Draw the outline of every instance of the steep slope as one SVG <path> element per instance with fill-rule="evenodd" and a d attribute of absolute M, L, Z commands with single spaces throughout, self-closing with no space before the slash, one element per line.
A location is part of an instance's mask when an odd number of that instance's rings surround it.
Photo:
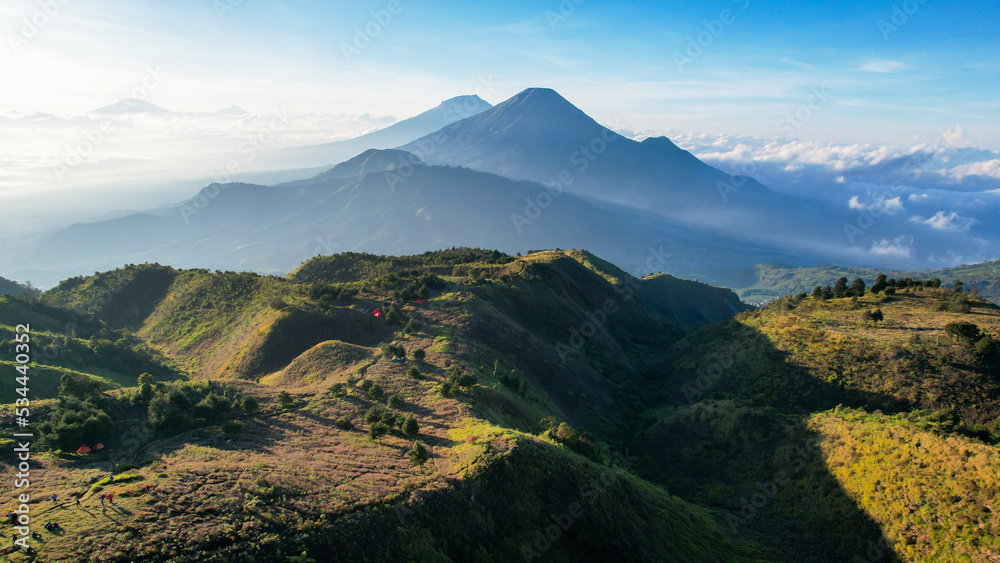
<path fill-rule="evenodd" d="M 60 522 L 65 534 L 45 534 L 40 549 L 46 558 L 112 561 L 275 561 L 305 552 L 317 560 L 561 560 L 604 561 L 626 552 L 640 561 L 759 561 L 757 549 L 720 524 L 719 514 L 681 500 L 633 474 L 618 453 L 643 396 L 638 386 L 651 367 L 650 353 L 675 343 L 685 330 L 629 293 L 641 282 L 587 252 L 538 252 L 520 259 L 492 251 L 457 249 L 422 257 L 382 258 L 363 256 L 353 270 L 371 274 L 350 280 L 331 263 L 346 265 L 351 255 L 315 259 L 287 280 L 230 272 L 180 271 L 147 264 L 67 282 L 41 299 L 127 326 L 139 326 L 137 334 L 205 381 L 102 394 L 94 400 L 111 414 L 116 428 L 99 454 L 49 456 L 39 461 L 40 480 L 63 501 L 47 508 L 44 518 Z M 111 463 L 129 468 L 114 482 L 87 478 Z M 415 440 L 427 445 L 429 461 L 419 468 L 407 458 Z M 137 291 L 156 279 L 170 282 L 164 293 Z M 119 507 L 98 507 L 101 492 L 115 492 Z M 39 418 L 57 408 L 52 402 L 39 405 Z M 363 438 L 385 423 L 388 435 Z M 392 314 L 374 318 L 371 308 L 383 307 Z M 259 399 L 260 408 L 244 409 L 250 396 Z M 403 417 L 412 417 L 420 427 L 408 431 Z M 694 299 L 691 290 L 677 299 Z"/>
<path fill-rule="evenodd" d="M 30 288 L 17 282 L 0 277 L 0 295 L 11 295 L 16 296 L 32 291 Z"/>

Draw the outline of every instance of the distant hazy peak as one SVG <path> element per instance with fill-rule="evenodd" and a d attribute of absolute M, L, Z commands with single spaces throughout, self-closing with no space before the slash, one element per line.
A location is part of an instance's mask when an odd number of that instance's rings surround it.
<path fill-rule="evenodd" d="M 123 98 L 116 103 L 93 110 L 87 113 L 94 115 L 117 115 L 140 114 L 161 114 L 165 115 L 175 113 L 166 109 L 141 99 L 137 98 Z"/>

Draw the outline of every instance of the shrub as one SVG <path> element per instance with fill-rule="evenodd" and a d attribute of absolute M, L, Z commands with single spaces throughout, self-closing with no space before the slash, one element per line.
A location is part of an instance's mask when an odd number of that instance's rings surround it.
<path fill-rule="evenodd" d="M 344 430 L 348 430 L 354 428 L 350 418 L 346 416 L 342 416 L 335 421 L 335 426 L 340 429 Z"/>
<path fill-rule="evenodd" d="M 418 434 L 419 430 L 419 426 L 415 418 L 412 415 L 405 418 L 401 428 L 405 436 L 412 438 Z"/>
<path fill-rule="evenodd" d="M 398 409 L 402 408 L 404 404 L 404 400 L 401 394 L 397 393 L 393 393 L 388 397 L 387 404 L 388 407 Z"/>
<path fill-rule="evenodd" d="M 358 383 L 357 387 L 363 391 L 367 393 L 373 384 L 372 380 L 367 379 L 363 379 Z"/>
<path fill-rule="evenodd" d="M 416 366 L 411 366 L 406 372 L 408 376 L 414 379 L 421 379 L 422 376 L 420 371 Z"/>
<path fill-rule="evenodd" d="M 367 390 L 368 395 L 375 399 L 379 399 L 384 396 L 385 391 L 381 385 L 377 383 L 373 383 Z"/>
<path fill-rule="evenodd" d="M 370 425 L 369 428 L 369 436 L 372 441 L 380 441 L 380 439 L 388 433 L 389 429 L 387 425 L 381 422 L 377 422 Z"/>
<path fill-rule="evenodd" d="M 445 381 L 439 388 L 439 393 L 441 397 L 448 398 L 452 397 L 454 393 L 454 388 L 453 383 Z"/>
<path fill-rule="evenodd" d="M 257 413 L 259 409 L 259 400 L 254 396 L 244 396 L 241 402 L 241 408 L 246 414 L 251 416 Z"/>
<path fill-rule="evenodd" d="M 378 421 L 380 421 L 385 413 L 385 411 L 382 407 L 378 406 L 374 406 L 369 409 L 365 415 L 364 420 L 366 424 L 372 424 Z"/>
<path fill-rule="evenodd" d="M 226 435 L 231 437 L 237 435 L 241 433 L 243 429 L 243 424 L 235 420 L 231 420 L 226 422 L 222 426 L 222 430 Z"/>
<path fill-rule="evenodd" d="M 287 410 L 293 407 L 295 402 L 294 398 L 286 391 L 282 391 L 278 396 L 279 405 L 283 410 Z"/>
<path fill-rule="evenodd" d="M 977 361 L 986 362 L 994 358 L 1000 350 L 1000 344 L 990 336 L 984 336 L 976 342 L 972 348 L 972 352 Z"/>
<path fill-rule="evenodd" d="M 336 397 L 341 397 L 346 396 L 347 388 L 345 383 L 334 383 L 329 389 L 331 394 Z"/>
<path fill-rule="evenodd" d="M 112 429 L 112 421 L 109 415 L 91 399 L 84 400 L 71 396 L 60 396 L 58 404 L 48 420 L 39 426 L 44 445 L 66 451 L 73 451 L 84 443 L 92 443 L 106 438 Z"/>
<path fill-rule="evenodd" d="M 426 358 L 426 354 L 425 350 L 421 349 L 416 349 L 418 350 L 413 351 L 412 355 L 414 359 L 418 361 L 422 361 Z"/>
<path fill-rule="evenodd" d="M 428 461 L 430 457 L 429 453 L 424 445 L 418 442 L 415 442 L 412 448 L 408 452 L 408 456 L 412 464 L 420 466 L 421 470 L 424 464 Z"/>

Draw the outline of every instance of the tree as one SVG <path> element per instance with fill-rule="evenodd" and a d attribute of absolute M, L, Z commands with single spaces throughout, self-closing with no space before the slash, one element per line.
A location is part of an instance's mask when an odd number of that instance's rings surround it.
<path fill-rule="evenodd" d="M 367 411 L 365 415 L 364 420 L 366 424 L 372 424 L 381 420 L 384 413 L 385 412 L 383 408 L 379 406 L 373 406 Z"/>
<path fill-rule="evenodd" d="M 388 407 L 397 409 L 402 408 L 404 404 L 404 400 L 401 394 L 397 393 L 394 393 L 388 397 L 387 404 Z"/>
<path fill-rule="evenodd" d="M 889 286 L 884 290 L 884 294 L 888 296 L 894 296 L 896 293 L 896 288 L 893 286 Z"/>
<path fill-rule="evenodd" d="M 823 290 L 821 286 L 816 286 L 813 291 L 812 294 L 812 298 L 817 300 L 821 300 L 823 297 Z"/>
<path fill-rule="evenodd" d="M 258 412 L 259 408 L 259 400 L 254 396 L 248 395 L 244 396 L 241 402 L 241 408 L 247 415 L 252 416 Z"/>
<path fill-rule="evenodd" d="M 880 308 L 877 308 L 871 313 L 873 322 L 877 323 L 884 321 L 884 315 Z"/>
<path fill-rule="evenodd" d="M 294 398 L 286 391 L 282 391 L 278 396 L 279 405 L 283 410 L 287 410 L 293 407 L 295 402 Z"/>
<path fill-rule="evenodd" d="M 878 294 L 884 290 L 888 287 L 887 283 L 887 279 L 884 274 L 880 274 L 871 288 L 871 292 L 874 294 Z"/>
<path fill-rule="evenodd" d="M 977 361 L 985 363 L 997 356 L 998 351 L 1000 351 L 1000 344 L 990 336 L 986 335 L 979 339 L 972 348 L 972 352 Z"/>
<path fill-rule="evenodd" d="M 429 460 L 430 456 L 425 446 L 421 443 L 415 442 L 412 448 L 408 452 L 408 456 L 412 464 L 420 466 L 421 472 L 425 463 Z"/>
<path fill-rule="evenodd" d="M 840 277 L 837 281 L 833 289 L 833 294 L 834 298 L 841 298 L 846 297 L 848 293 L 848 289 L 847 284 L 848 281 L 846 277 Z"/>
<path fill-rule="evenodd" d="M 412 355 L 414 359 L 418 361 L 422 361 L 426 358 L 426 354 L 425 350 L 421 349 L 416 349 L 418 350 L 413 351 Z"/>
<path fill-rule="evenodd" d="M 341 397 L 346 396 L 347 388 L 345 383 L 333 383 L 329 389 L 331 394 L 336 397 Z"/>
<path fill-rule="evenodd" d="M 142 400 L 148 404 L 152 397 L 154 392 L 154 386 L 153 388 L 154 379 L 152 375 L 147 372 L 140 374 L 138 379 L 139 387 L 139 395 L 142 399 Z"/>
<path fill-rule="evenodd" d="M 864 296 L 866 288 L 864 281 L 860 278 L 858 278 L 853 281 L 849 291 L 851 295 L 859 297 Z"/>
<path fill-rule="evenodd" d="M 227 436 L 232 437 L 237 435 L 241 433 L 243 429 L 243 424 L 235 420 L 231 420 L 226 422 L 222 426 L 222 430 Z"/>
<path fill-rule="evenodd" d="M 834 297 L 834 293 L 831 287 L 826 285 L 823 289 L 822 299 L 825 300 L 831 299 Z"/>
<path fill-rule="evenodd" d="M 414 416 L 410 415 L 404 421 L 401 428 L 405 436 L 412 438 L 418 434 L 419 430 L 419 426 Z"/>
<path fill-rule="evenodd" d="M 420 370 L 415 366 L 411 366 L 406 372 L 408 376 L 414 379 L 420 379 L 421 375 Z"/>
<path fill-rule="evenodd" d="M 430 291 L 427 285 L 425 284 L 420 286 L 416 293 L 417 297 L 422 300 L 427 300 L 430 296 Z"/>
<path fill-rule="evenodd" d="M 384 394 L 384 389 L 379 383 L 374 383 L 368 388 L 367 392 L 369 396 L 375 399 L 380 399 Z"/>
<path fill-rule="evenodd" d="M 964 290 L 964 286 L 963 282 L 959 281 L 955 281 L 953 284 L 953 289 L 954 293 L 960 293 Z"/>
<path fill-rule="evenodd" d="M 873 316 L 871 311 L 869 310 L 865 310 L 862 315 L 862 322 L 867 323 L 873 320 Z"/>
<path fill-rule="evenodd" d="M 354 427 L 350 418 L 346 416 L 341 416 L 343 417 L 338 418 L 335 422 L 336 427 L 343 430 L 348 430 Z"/>
<path fill-rule="evenodd" d="M 386 435 L 390 431 L 387 425 L 381 422 L 375 422 L 369 426 L 369 436 L 372 441 L 381 441 L 381 438 Z"/>
<path fill-rule="evenodd" d="M 112 422 L 110 416 L 96 404 L 92 398 L 82 400 L 72 395 L 59 396 L 58 404 L 48 419 L 39 426 L 43 444 L 49 447 L 69 451 L 74 451 L 83 443 L 92 443 L 107 438 L 112 428 Z"/>
<path fill-rule="evenodd" d="M 959 342 L 971 347 L 975 343 L 982 337 L 981 332 L 978 326 L 973 323 L 966 321 L 960 321 L 962 322 L 950 323 L 945 327 L 946 334 Z"/>

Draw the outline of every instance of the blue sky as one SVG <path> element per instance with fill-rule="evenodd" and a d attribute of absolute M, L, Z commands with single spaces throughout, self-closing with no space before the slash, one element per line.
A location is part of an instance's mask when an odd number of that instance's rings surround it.
<path fill-rule="evenodd" d="M 180 111 L 211 110 L 234 104 L 262 114 L 283 107 L 321 113 L 355 112 L 408 117 L 452 96 L 476 92 L 494 104 L 529 86 L 550 86 L 602 122 L 635 130 L 664 129 L 849 142 L 934 142 L 940 130 L 960 124 L 969 139 L 985 147 L 1000 148 L 1000 102 L 998 98 L 1000 10 L 996 2 L 766 2 L 755 0 L 688 2 L 511 1 L 486 3 L 399 0 L 400 9 L 384 25 L 372 14 L 388 9 L 390 0 L 344 2 L 227 0 L 119 1 L 110 6 L 76 0 L 49 0 L 60 12 L 45 18 L 37 1 L 12 0 L 0 7 L 0 29 L 6 38 L 0 56 L 8 86 L 0 90 L 0 111 L 79 113 L 113 102 L 141 82 L 147 67 L 159 68 L 168 77 L 145 97 L 151 102 Z M 376 35 L 345 58 L 344 50 L 366 27 Z M 25 33 L 24 18 L 46 22 Z M 702 45 L 688 53 L 686 49 L 700 36 Z"/>

